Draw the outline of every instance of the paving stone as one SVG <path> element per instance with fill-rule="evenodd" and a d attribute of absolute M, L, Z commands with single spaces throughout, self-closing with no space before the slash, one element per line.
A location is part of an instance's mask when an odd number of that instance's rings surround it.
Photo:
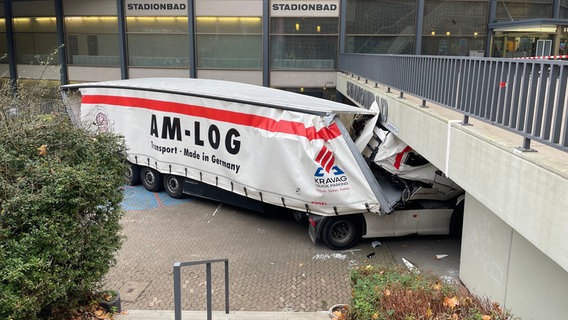
<path fill-rule="evenodd" d="M 291 216 L 273 213 L 260 214 L 196 198 L 191 198 L 143 210 L 130 210 L 125 213 L 122 223 L 126 240 L 117 256 L 117 263 L 108 273 L 103 286 L 107 289 L 118 289 L 121 294 L 124 310 L 171 310 L 173 305 L 173 263 L 223 258 L 229 258 L 230 310 L 251 311 L 278 311 L 287 310 L 315 312 L 324 310 L 333 304 L 348 303 L 351 297 L 350 271 L 358 265 L 395 263 L 387 246 L 372 248 L 370 240 L 363 240 L 351 250 L 333 251 L 320 244 L 314 245 L 310 242 L 307 232 L 307 226 L 296 223 Z M 182 310 L 206 310 L 206 288 L 205 265 L 181 268 L 182 294 Z M 224 267 L 222 263 L 212 265 L 213 310 L 224 310 Z M 137 293 L 135 298 L 124 299 L 124 294 Z M 156 193 L 155 197 L 162 198 L 167 197 L 166 193 Z M 371 259 L 365 257 L 372 252 L 376 253 Z M 144 288 L 135 293 L 133 287 Z"/>
<path fill-rule="evenodd" d="M 127 281 L 119 290 L 121 298 L 121 301 L 130 302 L 135 302 L 140 295 L 150 283 L 149 281 Z"/>

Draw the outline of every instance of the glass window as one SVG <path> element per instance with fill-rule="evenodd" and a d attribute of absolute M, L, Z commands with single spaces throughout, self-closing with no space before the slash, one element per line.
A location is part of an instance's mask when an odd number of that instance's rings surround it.
<path fill-rule="evenodd" d="M 469 56 L 472 51 L 480 52 L 484 50 L 486 35 L 486 26 L 488 14 L 488 2 L 469 1 L 431 0 L 425 2 L 422 48 L 421 53 L 425 55 L 438 55 Z"/>
<path fill-rule="evenodd" d="M 20 64 L 32 64 L 36 65 L 45 64 L 58 64 L 57 50 L 58 46 L 56 27 L 56 21 L 55 17 L 26 17 L 24 18 L 14 18 L 13 21 L 16 57 L 16 62 Z"/>
<path fill-rule="evenodd" d="M 271 28 L 270 32 L 271 44 L 271 56 L 270 67 L 274 70 L 334 70 L 336 67 L 336 61 L 338 50 L 338 18 L 305 18 L 297 17 L 293 18 L 283 17 L 276 17 L 271 19 Z"/>
<path fill-rule="evenodd" d="M 523 19 L 544 18 L 552 18 L 552 6 L 553 0 L 520 0 L 512 1 L 497 1 L 497 20 L 511 21 Z"/>
<path fill-rule="evenodd" d="M 7 37 L 5 32 L 0 32 L 0 64 L 6 64 L 8 63 L 7 50 L 7 44 L 6 46 L 7 41 Z"/>
<path fill-rule="evenodd" d="M 560 3 L 560 11 L 559 18 L 562 19 L 568 19 L 568 0 L 561 0 Z"/>
<path fill-rule="evenodd" d="M 118 66 L 120 63 L 119 55 L 118 24 L 117 17 L 107 17 L 102 16 L 98 17 L 65 17 L 66 39 L 66 50 L 68 63 L 72 65 L 114 66 Z"/>
<path fill-rule="evenodd" d="M 0 18 L 0 64 L 7 64 L 8 62 L 7 51 L 8 53 L 7 46 L 7 38 L 5 26 L 5 20 L 4 18 Z"/>
<path fill-rule="evenodd" d="M 414 53 L 415 31 L 416 0 L 399 0 L 395 1 L 389 0 L 347 0 L 345 53 L 408 54 Z"/>
<path fill-rule="evenodd" d="M 207 69 L 245 69 L 260 70 L 262 67 L 262 19 L 259 17 L 196 17 L 197 64 L 198 68 Z"/>
<path fill-rule="evenodd" d="M 483 55 L 485 53 L 484 49 L 485 45 L 485 37 L 453 37 L 449 36 L 445 37 L 430 36 L 428 37 L 424 37 L 422 41 L 422 55 L 439 55 L 462 56 L 468 56 L 473 55 L 473 52 Z"/>
<path fill-rule="evenodd" d="M 280 88 L 277 89 L 279 89 L 292 92 L 324 99 L 333 101 L 337 101 L 337 90 L 328 88 L 291 88 L 284 87 Z"/>
<path fill-rule="evenodd" d="M 151 67 L 170 67 L 175 68 L 188 67 L 189 63 L 189 50 L 188 17 L 127 17 L 127 34 L 128 58 L 130 66 Z"/>

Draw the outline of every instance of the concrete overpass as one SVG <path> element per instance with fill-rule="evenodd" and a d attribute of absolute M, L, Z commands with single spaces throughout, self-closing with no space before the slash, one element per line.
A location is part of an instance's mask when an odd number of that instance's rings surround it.
<path fill-rule="evenodd" d="M 462 64 L 479 63 L 461 59 L 454 71 L 439 58 L 429 71 L 419 64 L 433 62 L 425 58 L 415 64 L 406 62 L 398 68 L 389 70 L 375 67 L 394 57 L 342 55 L 337 80 L 337 90 L 360 107 L 368 107 L 376 98 L 385 116 L 382 123 L 466 190 L 466 197 L 460 268 L 460 279 L 473 293 L 490 298 L 523 319 L 565 319 L 568 312 L 568 194 L 568 150 L 567 146 L 568 114 L 566 98 L 566 66 L 559 62 L 545 62 L 522 77 L 517 73 L 526 70 L 527 64 L 511 60 L 509 65 L 493 58 L 492 74 L 483 66 L 477 68 L 461 68 Z M 521 108 L 525 119 L 533 118 L 519 126 L 510 126 L 512 118 L 520 119 Z M 470 74 L 472 70 L 489 76 Z M 432 85 L 439 83 L 447 83 L 447 87 Z M 469 92 L 470 101 L 462 100 Z M 559 63 L 560 72 L 553 71 Z M 430 75 L 433 70 L 440 74 Z M 483 111 L 478 115 L 475 109 Z"/>

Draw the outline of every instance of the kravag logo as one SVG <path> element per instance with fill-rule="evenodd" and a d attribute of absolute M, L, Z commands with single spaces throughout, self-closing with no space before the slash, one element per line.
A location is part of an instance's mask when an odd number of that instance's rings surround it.
<path fill-rule="evenodd" d="M 347 176 L 343 170 L 339 168 L 339 166 L 335 165 L 335 158 L 332 152 L 326 147 L 324 145 L 316 157 L 315 160 L 319 165 L 314 174 L 314 180 L 316 187 L 320 189 L 320 191 L 332 192 L 349 189 L 349 184 Z"/>

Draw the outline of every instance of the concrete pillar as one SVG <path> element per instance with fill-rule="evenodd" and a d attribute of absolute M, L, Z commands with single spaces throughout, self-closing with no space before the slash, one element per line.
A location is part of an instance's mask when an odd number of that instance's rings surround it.
<path fill-rule="evenodd" d="M 506 297 L 507 274 L 509 267 L 509 258 L 513 229 L 499 218 L 480 202 L 469 194 L 466 193 L 460 266 L 460 279 L 471 291 L 478 295 L 491 297 L 491 299 L 503 305 Z"/>
<path fill-rule="evenodd" d="M 514 316 L 527 320 L 548 319 L 563 319 L 568 312 L 568 305 L 564 302 L 568 294 L 568 273 L 493 213 L 479 201 L 467 193 L 465 203 L 464 222 L 460 266 L 460 278 L 467 288 L 477 295 L 483 297 L 488 297 L 506 309 L 514 311 Z"/>

